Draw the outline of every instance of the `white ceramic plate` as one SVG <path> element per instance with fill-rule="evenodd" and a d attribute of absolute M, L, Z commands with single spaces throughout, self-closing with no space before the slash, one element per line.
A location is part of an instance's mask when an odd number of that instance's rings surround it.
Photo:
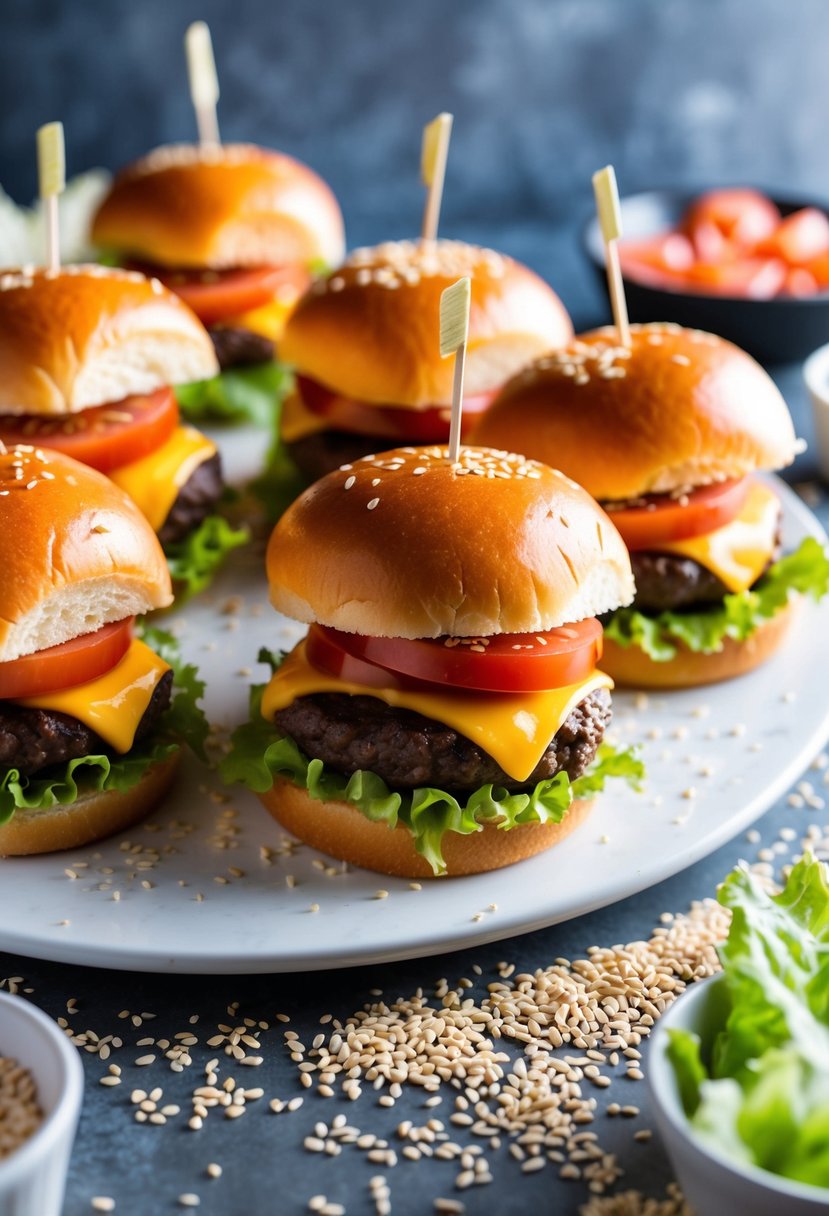
<path fill-rule="evenodd" d="M 615 694 L 615 737 L 641 743 L 648 770 L 647 791 L 639 796 L 612 782 L 585 825 L 556 850 L 513 867 L 476 877 L 425 882 L 415 891 L 408 882 L 341 867 L 289 841 L 252 796 L 242 790 L 226 791 L 208 771 L 191 761 L 166 805 L 148 823 L 97 847 L 68 854 L 0 862 L 0 949 L 55 960 L 123 969 L 212 973 L 243 973 L 318 969 L 428 955 L 526 932 L 587 912 L 657 883 L 712 851 L 762 814 L 804 770 L 829 734 L 829 682 L 814 675 L 829 670 L 829 603 L 807 607 L 785 650 L 757 673 L 708 690 L 658 695 Z M 185 653 L 200 665 L 208 684 L 207 708 L 212 721 L 230 726 L 245 718 L 249 679 L 266 675 L 254 660 L 260 645 L 284 649 L 301 631 L 268 607 L 260 551 L 242 550 L 210 594 L 173 617 Z M 813 516 L 781 482 L 787 547 L 808 533 L 823 536 Z M 249 432 L 233 436 L 227 462 L 237 479 L 256 470 L 263 441 Z"/>

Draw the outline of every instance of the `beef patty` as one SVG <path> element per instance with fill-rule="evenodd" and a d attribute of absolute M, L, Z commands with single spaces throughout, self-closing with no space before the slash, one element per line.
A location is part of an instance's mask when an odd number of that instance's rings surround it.
<path fill-rule="evenodd" d="M 380 776 L 390 787 L 399 789 L 433 785 L 447 790 L 470 791 L 489 783 L 511 790 L 527 789 L 562 770 L 572 779 L 583 773 L 593 759 L 611 717 L 610 695 L 604 687 L 591 692 L 570 714 L 551 741 L 535 770 L 524 783 L 509 777 L 488 753 L 452 728 L 409 710 L 391 707 L 374 697 L 325 692 L 299 698 L 276 714 L 275 725 L 292 738 L 305 754 L 347 775 L 366 769 Z"/>
<path fill-rule="evenodd" d="M 225 327 L 217 327 L 208 331 L 212 341 L 221 371 L 234 367 L 257 364 L 271 361 L 275 354 L 275 346 L 273 341 L 265 336 L 243 328 Z"/>
<path fill-rule="evenodd" d="M 716 575 L 692 559 L 672 554 L 646 551 L 635 551 L 630 554 L 636 588 L 636 592 L 632 607 L 638 611 L 655 612 L 705 606 L 722 600 L 729 590 Z M 765 569 L 769 567 L 779 554 L 782 539 L 779 514 L 773 552 Z"/>
<path fill-rule="evenodd" d="M 400 446 L 400 442 L 391 439 L 333 430 L 323 430 L 285 444 L 285 448 L 298 469 L 311 481 L 315 481 L 346 463 L 353 463 L 366 456 Z"/>
<path fill-rule="evenodd" d="M 181 489 L 159 533 L 159 540 L 163 547 L 181 540 L 197 527 L 213 509 L 223 493 L 223 483 L 220 457 L 217 452 L 210 458 L 199 464 Z"/>
<path fill-rule="evenodd" d="M 26 777 L 50 766 L 63 763 L 84 755 L 106 753 L 111 750 L 99 735 L 72 716 L 58 712 L 21 706 L 0 700 L 0 769 L 15 768 Z M 157 685 L 136 731 L 135 742 L 139 742 L 154 730 L 160 717 L 169 706 L 173 679 L 172 671 L 166 671 Z"/>

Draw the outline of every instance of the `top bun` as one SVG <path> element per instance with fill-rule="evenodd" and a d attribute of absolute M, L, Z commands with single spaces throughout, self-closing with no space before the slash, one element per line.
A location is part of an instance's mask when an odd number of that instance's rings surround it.
<path fill-rule="evenodd" d="M 405 447 L 342 466 L 309 488 L 283 515 L 271 537 L 266 558 L 273 606 L 296 619 L 363 635 L 414 638 L 477 636 L 545 630 L 606 612 L 632 601 L 633 583 L 628 553 L 614 525 L 586 492 L 554 469 L 505 452 L 462 447 L 458 464 L 450 464 L 447 447 Z"/>
<path fill-rule="evenodd" d="M 0 414 L 62 415 L 117 401 L 131 394 L 146 394 L 166 385 L 210 378 L 219 370 L 212 342 L 202 324 L 181 300 L 157 281 L 134 272 L 91 266 L 65 266 L 57 273 L 32 268 L 0 274 Z"/>
<path fill-rule="evenodd" d="M 220 268 L 322 262 L 336 265 L 344 255 L 343 221 L 336 199 L 327 184 L 307 166 L 284 154 L 244 143 L 209 146 L 182 144 L 159 147 L 121 172 L 103 201 L 93 222 L 92 239 L 98 245 L 170 268 Z"/>
<path fill-rule="evenodd" d="M 465 387 L 470 395 L 495 390 L 531 359 L 570 340 L 573 330 L 568 314 L 551 288 L 527 267 L 500 253 L 459 242 L 442 240 L 435 242 L 390 242 L 353 252 L 342 267 L 312 286 L 291 314 L 280 345 L 280 354 L 289 364 L 344 396 L 368 402 L 414 408 L 452 403 L 453 362 L 441 359 L 439 348 L 439 307 L 441 292 L 463 275 L 472 279 Z"/>
<path fill-rule="evenodd" d="M 585 334 L 563 350 L 535 362 L 507 385 L 472 433 L 474 442 L 510 447 L 536 459 L 553 462 L 599 500 L 621 500 L 649 493 L 663 493 L 743 476 L 755 470 L 782 468 L 795 458 L 796 440 L 790 415 L 778 388 L 758 363 L 738 347 L 713 335 L 667 323 L 631 325 L 631 348 L 620 346 L 614 329 L 606 328 Z"/>
<path fill-rule="evenodd" d="M 21 445 L 0 454 L 0 646 L 0 663 L 94 632 L 107 623 L 168 606 L 172 601 L 170 574 L 158 539 L 137 506 L 105 476 L 59 453 Z"/>

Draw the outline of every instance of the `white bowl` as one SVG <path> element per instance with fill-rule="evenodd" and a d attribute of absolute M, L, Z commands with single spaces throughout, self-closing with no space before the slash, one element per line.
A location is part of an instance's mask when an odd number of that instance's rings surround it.
<path fill-rule="evenodd" d="M 669 1029 L 683 1029 L 697 1033 L 705 1042 L 723 1022 L 717 1007 L 724 976 L 717 976 L 708 980 L 694 983 L 659 1020 L 651 1036 L 647 1077 L 651 1096 L 659 1116 L 659 1129 L 686 1199 L 700 1216 L 823 1216 L 829 1211 L 829 1190 L 790 1180 L 755 1166 L 736 1162 L 713 1148 L 699 1137 L 689 1123 L 683 1110 L 673 1067 L 667 1055 Z"/>
<path fill-rule="evenodd" d="M 803 366 L 803 376 L 811 399 L 815 429 L 816 443 L 819 461 L 823 476 L 829 480 L 829 342 L 816 350 L 808 357 Z"/>
<path fill-rule="evenodd" d="M 52 1019 L 27 1000 L 0 991 L 0 1055 L 13 1058 L 32 1073 L 36 1083 L 38 1100 L 45 1117 L 39 1129 L 17 1150 L 0 1162 L 0 1216 L 60 1216 L 70 1155 L 81 1107 L 83 1088 L 83 1071 L 76 1048 Z"/>

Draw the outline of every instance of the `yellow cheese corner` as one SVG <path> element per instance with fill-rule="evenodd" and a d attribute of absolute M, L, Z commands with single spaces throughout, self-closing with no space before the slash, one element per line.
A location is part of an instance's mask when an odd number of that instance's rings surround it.
<path fill-rule="evenodd" d="M 299 697 L 321 692 L 337 692 L 375 697 L 392 706 L 409 709 L 444 723 L 473 741 L 494 758 L 503 770 L 516 781 L 526 781 L 536 767 L 554 735 L 572 710 L 594 689 L 613 687 L 611 678 L 598 670 L 581 683 L 547 691 L 511 694 L 448 690 L 444 693 L 375 688 L 341 680 L 320 671 L 308 661 L 305 644 L 302 640 L 273 676 L 263 695 L 262 714 L 266 720 L 272 720 L 277 712 Z"/>
<path fill-rule="evenodd" d="M 181 489 L 198 466 L 214 455 L 217 449 L 215 444 L 197 429 L 180 424 L 162 446 L 141 459 L 113 470 L 109 475 L 135 502 L 156 532 L 161 529 Z"/>
<path fill-rule="evenodd" d="M 69 714 L 100 735 L 115 751 L 123 754 L 130 750 L 139 724 L 157 685 L 170 666 L 140 640 L 134 638 L 127 652 L 116 666 L 99 678 L 81 685 L 49 694 L 18 700 L 19 705 Z"/>

